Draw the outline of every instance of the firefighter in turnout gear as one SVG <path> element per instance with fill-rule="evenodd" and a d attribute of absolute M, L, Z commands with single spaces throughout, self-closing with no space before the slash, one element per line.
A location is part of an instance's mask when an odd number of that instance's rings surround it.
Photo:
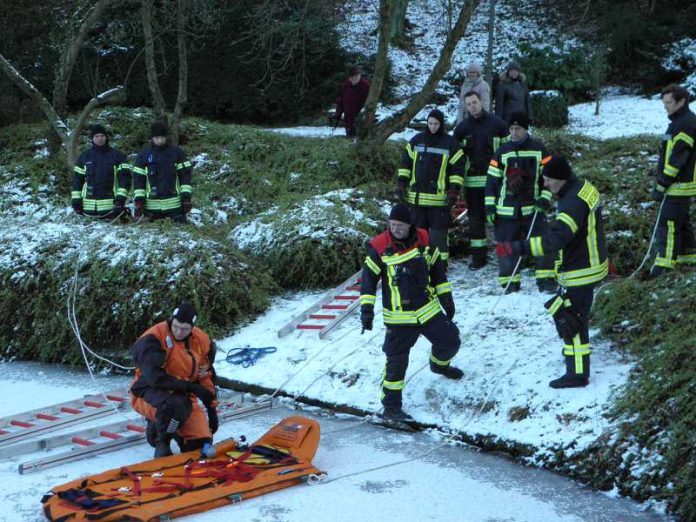
<path fill-rule="evenodd" d="M 656 277 L 666 270 L 675 268 L 677 264 L 696 265 L 696 247 L 693 228 L 690 218 L 690 206 L 691 198 L 696 195 L 696 116 L 688 107 L 689 92 L 684 88 L 676 85 L 670 85 L 662 91 L 662 100 L 671 122 L 663 139 L 658 166 L 656 184 L 652 194 L 653 198 L 661 204 L 656 236 L 657 255 L 650 272 L 651 277 Z"/>
<path fill-rule="evenodd" d="M 453 135 L 456 142 L 461 144 L 467 158 L 464 180 L 464 187 L 469 219 L 470 247 L 472 258 L 469 269 L 478 270 L 487 264 L 486 220 L 485 205 L 485 191 L 488 167 L 498 147 L 508 137 L 508 126 L 502 119 L 484 110 L 479 95 L 472 90 L 464 94 L 464 101 L 468 115 L 455 128 Z"/>
<path fill-rule="evenodd" d="M 434 108 L 429 114 L 427 120 L 428 129 L 414 136 L 405 147 L 397 178 L 397 189 L 402 197 L 408 202 L 412 210 L 413 226 L 427 230 L 433 247 L 438 249 L 446 267 L 449 256 L 447 236 L 451 208 L 458 198 L 463 182 L 463 171 L 465 164 L 464 154 L 459 145 L 445 130 L 444 114 L 439 110 Z"/>
<path fill-rule="evenodd" d="M 185 223 L 186 218 L 192 207 L 192 187 L 191 183 L 192 173 L 192 164 L 187 158 L 183 150 L 176 146 L 167 144 L 168 129 L 164 123 L 158 122 L 151 126 L 151 142 L 138 154 L 134 168 L 134 183 L 135 217 L 139 219 L 143 214 L 153 220 L 169 218 L 176 222 Z"/>
<path fill-rule="evenodd" d="M 218 429 L 216 392 L 214 384 L 214 347 L 207 334 L 195 326 L 197 313 L 191 304 L 181 303 L 174 311 L 169 320 L 158 323 L 143 333 L 130 350 L 137 367 L 131 387 L 131 404 L 134 410 L 148 419 L 147 433 L 150 444 L 155 447 L 154 458 L 171 455 L 170 443 L 173 437 L 177 442 L 182 452 L 202 448 L 206 453 L 212 449 L 212 436 Z M 199 398 L 207 412 L 208 419 L 198 403 Z"/>
<path fill-rule="evenodd" d="M 541 175 L 542 159 L 548 156 L 544 144 L 528 134 L 529 121 L 525 113 L 517 112 L 509 120 L 510 140 L 500 146 L 495 153 L 488 170 L 485 193 L 486 218 L 488 223 L 495 226 L 495 238 L 497 242 L 522 240 L 526 237 L 533 222 L 532 235 L 544 235 L 547 225 L 545 214 L 551 205 L 552 195 L 550 191 L 544 188 Z M 553 257 L 543 256 L 535 260 L 535 277 L 540 291 L 552 292 L 557 288 L 554 280 Z M 518 258 L 499 258 L 499 283 L 510 292 L 519 291 L 521 284 L 521 276 L 519 272 L 513 274 Z"/>
<path fill-rule="evenodd" d="M 125 154 L 109 145 L 107 131 L 102 125 L 96 124 L 90 128 L 89 138 L 92 143 L 92 148 L 81 153 L 73 169 L 72 186 L 71 196 L 73 209 L 77 214 L 110 219 L 126 212 L 125 206 L 131 183 L 131 169 Z"/>
<path fill-rule="evenodd" d="M 563 352 L 566 368 L 565 375 L 548 383 L 553 388 L 583 387 L 589 383 L 590 370 L 589 315 L 593 300 L 594 287 L 608 275 L 608 264 L 603 225 L 600 194 L 592 184 L 575 176 L 566 160 L 559 156 L 553 156 L 546 162 L 542 172 L 545 185 L 558 200 L 558 213 L 556 219 L 545 233 L 533 236 L 527 241 L 500 242 L 496 248 L 500 257 L 506 258 L 522 255 L 529 255 L 539 258 L 553 252 L 560 287 L 555 296 L 544 305 L 554 318 L 558 333 L 564 342 Z"/>
<path fill-rule="evenodd" d="M 422 333 L 432 344 L 430 370 L 449 379 L 459 379 L 464 375 L 461 370 L 451 365 L 451 361 L 460 348 L 459 330 L 453 321 L 455 310 L 450 284 L 447 280 L 445 266 L 438 249 L 429 243 L 427 231 L 417 228 L 412 224 L 409 209 L 405 204 L 397 204 L 390 213 L 388 229 L 370 241 L 368 254 L 363 265 L 361 285 L 361 322 L 365 330 L 372 330 L 377 283 L 381 278 L 382 286 L 383 320 L 387 328 L 383 348 L 386 358 L 382 387 L 383 418 L 397 421 L 407 421 L 411 418 L 402 409 L 402 393 L 411 348 Z"/>

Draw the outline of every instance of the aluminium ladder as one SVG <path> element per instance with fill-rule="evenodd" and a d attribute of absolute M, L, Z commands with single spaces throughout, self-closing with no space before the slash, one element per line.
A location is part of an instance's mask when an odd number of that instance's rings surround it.
<path fill-rule="evenodd" d="M 303 312 L 295 316 L 276 333 L 281 338 L 296 330 L 316 330 L 320 339 L 324 338 L 328 333 L 356 310 L 360 303 L 360 293 L 361 271 L 358 271 L 341 284 L 326 293 L 319 299 Z"/>

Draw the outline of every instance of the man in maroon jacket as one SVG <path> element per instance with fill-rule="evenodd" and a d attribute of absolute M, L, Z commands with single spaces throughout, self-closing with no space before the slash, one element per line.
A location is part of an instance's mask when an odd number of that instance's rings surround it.
<path fill-rule="evenodd" d="M 356 119 L 366 100 L 371 85 L 367 79 L 362 77 L 361 70 L 356 66 L 351 66 L 348 70 L 348 78 L 342 82 L 336 104 L 335 121 L 337 126 L 343 114 L 344 115 L 345 129 L 347 138 L 352 138 L 356 136 Z"/>

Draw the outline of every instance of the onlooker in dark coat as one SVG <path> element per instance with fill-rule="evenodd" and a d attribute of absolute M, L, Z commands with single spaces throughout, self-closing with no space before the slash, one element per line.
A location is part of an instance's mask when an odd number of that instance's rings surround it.
<path fill-rule="evenodd" d="M 476 62 L 471 62 L 467 67 L 466 72 L 466 76 L 463 82 L 460 94 L 460 99 L 457 120 L 459 124 L 467 115 L 467 110 L 465 100 L 465 95 L 469 92 L 476 92 L 482 104 L 483 111 L 490 112 L 490 87 L 486 81 L 482 78 L 482 68 L 480 64 Z"/>
<path fill-rule="evenodd" d="M 500 74 L 496 92 L 495 114 L 508 122 L 511 115 L 516 112 L 524 112 L 530 121 L 533 121 L 529 92 L 525 75 L 520 70 L 519 64 L 513 61 L 508 64 L 505 72 Z"/>
<path fill-rule="evenodd" d="M 342 115 L 344 115 L 344 121 L 347 138 L 356 136 L 356 117 L 364 106 L 370 87 L 370 83 L 367 79 L 362 77 L 362 73 L 358 67 L 353 66 L 348 69 L 348 78 L 344 80 L 340 87 L 339 95 L 336 102 L 336 111 L 334 117 L 337 125 L 340 120 Z"/>

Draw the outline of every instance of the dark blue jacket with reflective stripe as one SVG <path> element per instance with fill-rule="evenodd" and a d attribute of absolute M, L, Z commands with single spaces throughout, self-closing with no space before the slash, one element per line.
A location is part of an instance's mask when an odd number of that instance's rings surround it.
<path fill-rule="evenodd" d="M 117 149 L 113 148 L 107 144 L 103 146 L 94 145 L 89 149 L 82 152 L 75 164 L 72 180 L 72 200 L 99 201 L 113 201 L 118 198 L 126 200 L 131 184 L 131 174 L 126 155 Z"/>
<path fill-rule="evenodd" d="M 147 208 L 153 210 L 169 210 L 180 207 L 180 199 L 191 198 L 192 190 L 191 184 L 192 172 L 192 167 L 183 150 L 176 146 L 166 144 L 162 146 L 149 144 L 138 154 L 134 167 L 134 179 L 135 201 L 147 199 Z M 162 207 L 157 205 L 157 200 L 164 200 L 168 203 Z"/>
<path fill-rule="evenodd" d="M 600 194 L 592 184 L 573 175 L 560 190 L 556 219 L 552 222 L 544 235 L 532 237 L 523 244 L 523 251 L 534 256 L 542 256 L 549 253 L 557 252 L 556 269 L 558 282 L 563 286 L 581 286 L 598 283 L 608 275 L 608 264 Z"/>

